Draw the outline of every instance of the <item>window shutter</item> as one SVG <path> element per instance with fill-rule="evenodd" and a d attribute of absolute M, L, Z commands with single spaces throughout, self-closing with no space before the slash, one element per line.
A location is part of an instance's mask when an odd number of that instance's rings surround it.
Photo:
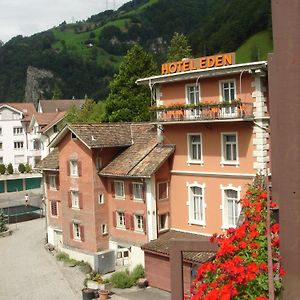
<path fill-rule="evenodd" d="M 133 183 L 129 183 L 129 190 L 130 198 L 132 201 L 133 197 Z"/>
<path fill-rule="evenodd" d="M 67 197 L 68 207 L 71 208 L 72 207 L 71 192 L 72 191 L 68 191 L 67 193 Z"/>
<path fill-rule="evenodd" d="M 82 225 L 80 225 L 80 235 L 81 241 L 84 241 L 85 240 L 84 231 L 84 226 Z"/>
<path fill-rule="evenodd" d="M 70 238 L 73 239 L 74 238 L 73 233 L 73 223 L 71 223 L 69 224 L 70 232 Z"/>
<path fill-rule="evenodd" d="M 82 193 L 78 193 L 79 207 L 81 210 L 83 207 L 83 194 Z"/>
<path fill-rule="evenodd" d="M 59 175 L 56 175 L 56 179 L 55 177 L 56 181 L 56 189 L 59 190 L 60 184 L 59 179 Z"/>
<path fill-rule="evenodd" d="M 143 182 L 142 189 L 142 193 L 143 201 L 146 202 L 146 182 Z"/>
<path fill-rule="evenodd" d="M 70 160 L 67 160 L 66 164 L 67 176 L 70 176 Z"/>
<path fill-rule="evenodd" d="M 147 226 L 146 221 L 146 217 L 143 217 L 143 228 L 145 235 L 147 232 Z"/>
<path fill-rule="evenodd" d="M 131 230 L 134 230 L 135 229 L 134 222 L 134 215 L 133 213 L 130 217 L 130 221 L 131 225 L 130 223 L 131 227 Z"/>
<path fill-rule="evenodd" d="M 112 197 L 115 197 L 115 188 L 114 181 L 112 181 L 111 184 L 111 191 Z"/>
<path fill-rule="evenodd" d="M 81 161 L 77 161 L 78 171 L 78 176 L 82 176 L 82 162 Z"/>
<path fill-rule="evenodd" d="M 125 213 L 125 228 L 127 229 L 131 229 L 131 221 L 130 214 Z"/>
<path fill-rule="evenodd" d="M 113 227 L 116 227 L 117 226 L 117 222 L 116 217 L 117 219 L 117 215 L 116 211 L 113 211 L 112 215 L 113 215 L 112 221 L 113 225 Z"/>

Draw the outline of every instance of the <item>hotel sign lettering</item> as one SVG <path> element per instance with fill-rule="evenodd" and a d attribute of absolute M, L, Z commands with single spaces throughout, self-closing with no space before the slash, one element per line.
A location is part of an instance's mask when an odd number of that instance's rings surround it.
<path fill-rule="evenodd" d="M 235 53 L 225 53 L 227 54 L 222 54 L 211 56 L 202 57 L 194 59 L 183 59 L 185 60 L 170 63 L 166 63 L 161 66 L 161 69 L 162 75 L 168 74 L 172 74 L 200 69 L 204 69 L 216 67 L 220 67 L 234 64 L 235 62 Z"/>

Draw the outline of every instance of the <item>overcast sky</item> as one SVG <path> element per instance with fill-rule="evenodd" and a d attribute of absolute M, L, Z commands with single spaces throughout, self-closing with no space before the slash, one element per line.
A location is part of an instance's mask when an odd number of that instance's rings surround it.
<path fill-rule="evenodd" d="M 69 23 L 85 19 L 91 16 L 107 9 L 111 9 L 120 7 L 123 4 L 131 0 L 0 0 L 0 40 L 6 42 L 14 36 L 19 35 L 28 36 L 48 29 L 59 24 L 64 21 Z"/>

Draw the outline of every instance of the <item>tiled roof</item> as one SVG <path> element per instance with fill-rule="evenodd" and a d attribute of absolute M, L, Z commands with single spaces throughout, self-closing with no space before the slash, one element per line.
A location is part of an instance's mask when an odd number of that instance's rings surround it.
<path fill-rule="evenodd" d="M 10 103 L 1 103 L 0 106 L 7 105 L 12 107 L 22 112 L 23 114 L 23 121 L 30 121 L 31 118 L 34 113 L 36 113 L 36 110 L 33 104 L 34 103 L 17 103 L 14 102 Z"/>
<path fill-rule="evenodd" d="M 42 170 L 58 170 L 59 168 L 59 155 L 58 148 L 56 148 L 35 166 L 35 169 Z"/>
<path fill-rule="evenodd" d="M 105 147 L 128 146 L 132 144 L 131 131 L 131 123 L 117 123 L 105 124 L 101 124 L 80 124 L 76 125 L 72 124 L 68 125 L 69 129 L 76 134 L 76 136 L 84 142 L 88 147 L 92 148 Z"/>
<path fill-rule="evenodd" d="M 53 113 L 38 113 L 34 114 L 34 116 L 37 122 L 40 126 L 45 126 L 52 122 L 57 116 L 59 114 L 64 114 L 64 112 L 62 113 L 55 112 Z"/>
<path fill-rule="evenodd" d="M 170 256 L 170 247 L 169 245 L 170 239 L 186 239 L 204 241 L 209 241 L 209 238 L 206 236 L 178 231 L 174 230 L 171 230 L 159 236 L 159 238 L 148 243 L 143 245 L 142 248 L 145 251 L 153 252 L 158 254 Z M 215 253 L 213 252 L 204 252 L 183 252 L 183 259 L 186 261 L 190 261 L 198 263 L 202 263 L 214 257 Z"/>
<path fill-rule="evenodd" d="M 44 113 L 57 112 L 61 112 L 66 111 L 73 105 L 74 105 L 78 108 L 80 108 L 83 103 L 84 105 L 85 99 L 80 99 L 76 100 L 72 99 L 62 99 L 60 100 L 40 100 L 40 105 Z"/>
<path fill-rule="evenodd" d="M 104 176 L 143 177 L 150 177 L 162 164 L 174 151 L 174 145 L 156 145 L 156 142 L 152 142 L 138 143 L 131 146 L 122 153 L 116 158 L 108 165 L 99 172 L 99 174 Z"/>

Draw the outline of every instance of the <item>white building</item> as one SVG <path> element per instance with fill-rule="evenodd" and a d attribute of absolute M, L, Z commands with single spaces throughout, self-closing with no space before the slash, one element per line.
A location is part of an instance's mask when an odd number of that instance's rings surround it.
<path fill-rule="evenodd" d="M 28 123 L 32 116 L 36 111 L 34 105 L 31 103 L 3 103 L 0 107 L 0 163 L 6 164 L 12 163 L 13 167 L 17 170 L 19 163 L 27 163 L 28 150 L 28 145 L 27 134 L 26 130 Z"/>

